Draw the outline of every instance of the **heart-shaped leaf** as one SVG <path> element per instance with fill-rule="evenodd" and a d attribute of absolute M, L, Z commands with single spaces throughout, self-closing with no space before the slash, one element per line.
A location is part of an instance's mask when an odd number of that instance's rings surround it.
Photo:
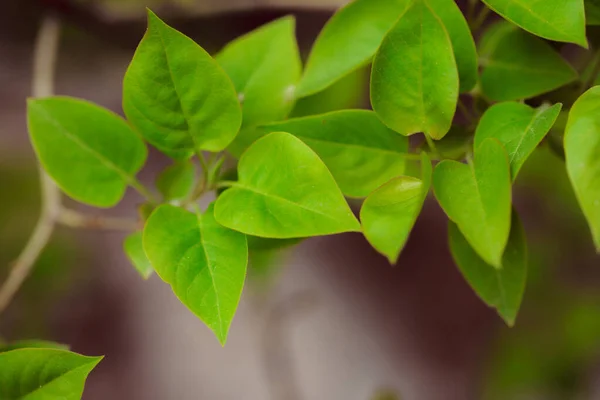
<path fill-rule="evenodd" d="M 28 125 L 32 144 L 43 167 L 62 190 L 75 200 L 97 207 L 111 207 L 117 204 L 122 198 L 128 185 L 136 185 L 135 176 L 145 162 L 147 155 L 147 149 L 139 135 L 121 118 L 115 114 L 94 104 L 69 97 L 53 97 L 44 99 L 29 99 L 28 104 Z"/>
<path fill-rule="evenodd" d="M 215 208 L 215 216 L 218 222 L 227 227 L 250 235 L 273 238 L 289 238 L 325 235 L 351 231 L 360 231 L 360 225 L 350 209 L 330 172 L 316 154 L 299 139 L 289 133 L 275 132 L 263 137 L 255 142 L 242 156 L 238 165 L 239 181 L 219 196 Z"/>
<path fill-rule="evenodd" d="M 154 270 L 144 251 L 142 238 L 143 236 L 141 231 L 130 234 L 126 239 L 123 244 L 125 254 L 136 269 L 143 279 L 147 279 L 153 274 Z"/>
<path fill-rule="evenodd" d="M 298 97 L 305 97 L 323 90 L 338 80 L 371 60 L 386 34 L 399 17 L 407 8 L 412 0 L 355 0 L 340 9 L 327 23 L 319 35 L 310 53 L 304 74 L 299 85 L 297 93 Z"/>
<path fill-rule="evenodd" d="M 487 305 L 496 309 L 499 314 L 509 326 L 513 326 L 524 294 L 527 274 L 527 244 L 524 230 L 517 214 L 513 212 L 510 236 L 502 258 L 502 269 L 496 269 L 484 261 L 471 247 L 455 223 L 449 222 L 449 237 L 450 249 L 455 262 L 469 284 L 477 294 Z"/>
<path fill-rule="evenodd" d="M 584 4 L 583 0 L 541 0 L 536 1 L 528 0 L 483 0 L 486 5 L 509 21 L 536 35 L 550 40 L 575 43 L 587 48 Z"/>
<path fill-rule="evenodd" d="M 598 252 L 600 252 L 600 128 L 600 86 L 596 86 L 585 93 L 576 101 L 570 111 L 564 138 L 564 142 L 567 170 L 578 200 L 590 226 Z"/>
<path fill-rule="evenodd" d="M 159 276 L 171 286 L 176 296 L 214 332 L 221 344 L 225 345 L 231 323 L 238 306 L 245 280 L 248 257 L 248 249 L 245 235 L 223 227 L 214 218 L 214 207 L 212 203 L 203 215 L 199 211 L 195 214 L 174 206 L 164 205 L 157 208 L 149 218 L 144 229 L 143 240 L 144 250 Z"/>
<path fill-rule="evenodd" d="M 27 348 L 8 351 L 0 354 L 0 398 L 10 400 L 14 399 L 33 400 L 81 400 L 87 376 L 104 357 L 87 357 L 64 350 L 57 349 Z"/>
<path fill-rule="evenodd" d="M 234 86 L 225 72 L 212 57 L 191 39 L 167 25 L 152 12 L 148 10 L 148 29 L 137 50 L 125 76 L 123 90 L 123 109 L 129 120 L 151 144 L 170 155 L 179 158 L 185 158 L 192 153 L 204 150 L 215 152 L 223 150 L 234 139 L 241 125 L 241 109 Z"/>
<path fill-rule="evenodd" d="M 486 138 L 496 138 L 502 143 L 508 153 L 513 181 L 515 180 L 521 167 L 553 126 L 560 113 L 562 105 L 558 104 L 552 106 L 544 105 L 536 109 L 521 103 L 511 102 L 494 104 L 485 113 L 480 121 L 475 134 L 474 146 L 478 147 Z"/>
<path fill-rule="evenodd" d="M 367 239 L 376 250 L 387 257 L 391 264 L 395 264 L 421 211 L 422 207 L 430 188 L 432 171 L 431 162 L 425 153 L 421 154 L 422 179 L 405 176 L 394 178 L 376 190 L 365 200 L 361 209 L 360 216 L 364 234 Z"/>
<path fill-rule="evenodd" d="M 423 132 L 435 139 L 441 139 L 450 129 L 457 103 L 459 90 L 459 78 L 451 41 L 443 24 L 425 0 L 417 0 L 400 18 L 384 39 L 374 59 L 371 77 L 371 103 L 374 110 L 386 125 L 403 135 L 411 135 L 419 132 Z"/>
<path fill-rule="evenodd" d="M 475 250 L 486 262 L 497 268 L 502 268 L 502 257 L 510 232 L 511 198 L 511 186 L 510 167 L 506 151 L 499 141 L 495 139 L 486 139 L 476 148 L 474 159 L 465 164 L 449 160 L 442 161 L 436 167 L 433 174 L 433 185 L 436 198 L 448 216 L 458 227 Z"/>
<path fill-rule="evenodd" d="M 260 130 L 265 133 L 274 132 L 288 132 L 302 140 L 318 155 L 328 168 L 344 194 L 351 197 L 365 197 L 375 189 L 392 178 L 403 174 L 405 165 L 405 156 L 408 151 L 408 140 L 385 126 L 372 111 L 362 110 L 344 110 L 326 114 L 294 119 L 262 126 Z"/>
<path fill-rule="evenodd" d="M 482 39 L 480 49 L 480 62 L 484 68 L 481 78 L 481 86 L 483 94 L 492 100 L 501 101 L 516 100 L 530 98 L 556 89 L 577 79 L 577 72 L 546 42 L 521 30 L 509 23 L 503 22 L 493 26 Z"/>

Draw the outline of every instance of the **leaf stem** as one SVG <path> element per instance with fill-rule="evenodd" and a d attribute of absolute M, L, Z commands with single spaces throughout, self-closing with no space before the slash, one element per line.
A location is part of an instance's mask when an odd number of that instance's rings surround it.
<path fill-rule="evenodd" d="M 15 261 L 7 279 L 0 288 L 0 313 L 6 309 L 25 280 L 30 274 L 35 262 L 48 243 L 53 231 L 59 214 L 61 210 L 61 195 L 55 184 L 38 163 L 40 176 L 41 194 L 41 209 L 40 216 L 32 234 L 24 249 Z M 37 36 L 34 52 L 32 87 L 32 97 L 46 97 L 52 95 L 55 70 L 59 44 L 61 27 L 60 21 L 55 15 L 46 15 L 43 20 Z"/>
<path fill-rule="evenodd" d="M 141 228 L 140 223 L 135 220 L 113 217 L 109 217 L 83 214 L 73 210 L 63 208 L 58 216 L 57 221 L 61 224 L 72 228 L 89 229 L 95 229 L 121 231 L 129 232 L 137 230 Z"/>
<path fill-rule="evenodd" d="M 129 185 L 133 188 L 142 196 L 149 202 L 155 205 L 159 203 L 158 199 L 142 184 L 137 179 L 133 178 L 133 179 L 129 181 Z"/>
<path fill-rule="evenodd" d="M 484 5 L 483 7 L 477 16 L 472 22 L 470 25 L 471 26 L 471 30 L 474 34 L 478 32 L 481 28 L 489 15 L 491 11 L 492 10 L 488 7 Z"/>
<path fill-rule="evenodd" d="M 443 159 L 441 155 L 438 151 L 436 146 L 433 140 L 429 135 L 424 133 L 425 138 L 432 154 L 437 158 L 440 160 Z"/>
<path fill-rule="evenodd" d="M 213 186 L 216 188 L 228 188 L 236 186 L 238 183 L 239 182 L 231 181 L 219 181 Z"/>

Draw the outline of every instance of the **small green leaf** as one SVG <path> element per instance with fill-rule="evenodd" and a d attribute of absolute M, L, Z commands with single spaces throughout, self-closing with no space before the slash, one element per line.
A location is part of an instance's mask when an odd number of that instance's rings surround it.
<path fill-rule="evenodd" d="M 54 349 L 65 350 L 69 351 L 69 346 L 67 345 L 50 341 L 40 340 L 20 340 L 6 344 L 0 345 L 0 352 L 5 352 L 13 350 L 29 348 Z"/>
<path fill-rule="evenodd" d="M 476 46 L 468 24 L 462 12 L 454 0 L 427 0 L 427 3 L 444 25 L 451 40 L 460 80 L 460 93 L 469 92 L 476 85 L 478 77 L 478 64 Z"/>
<path fill-rule="evenodd" d="M 509 326 L 513 326 L 524 294 L 527 274 L 527 244 L 524 229 L 515 211 L 512 218 L 510 237 L 502 258 L 502 269 L 496 269 L 479 257 L 469 244 L 455 223 L 449 222 L 449 239 L 451 252 L 455 262 L 469 284 L 477 294 L 487 305 L 496 309 L 499 314 Z"/>
<path fill-rule="evenodd" d="M 455 223 L 478 254 L 488 263 L 497 268 L 502 268 L 502 257 L 510 232 L 511 198 L 511 186 L 510 169 L 507 152 L 497 139 L 486 139 L 475 151 L 475 159 L 467 164 L 449 160 L 441 161 L 436 167 L 433 174 L 433 185 L 436 198 L 450 219 Z"/>
<path fill-rule="evenodd" d="M 511 167 L 511 174 L 514 182 L 521 167 L 553 126 L 561 111 L 562 104 L 557 104 L 553 106 L 544 105 L 536 109 L 521 103 L 511 102 L 495 104 L 487 110 L 480 121 L 475 134 L 474 146 L 478 147 L 486 138 L 497 138 L 507 150 Z"/>
<path fill-rule="evenodd" d="M 600 25 L 600 0 L 585 0 L 585 8 L 586 24 L 595 26 Z"/>
<path fill-rule="evenodd" d="M 376 190 L 364 201 L 360 214 L 364 235 L 374 248 L 382 254 L 386 256 L 391 264 L 395 264 L 421 211 L 422 207 L 430 188 L 432 171 L 431 162 L 424 152 L 421 159 L 422 179 L 404 176 L 398 177 L 393 179 Z"/>
<path fill-rule="evenodd" d="M 443 24 L 425 0 L 417 0 L 400 18 L 384 39 L 375 57 L 373 64 L 371 79 L 371 103 L 376 113 L 386 125 L 403 135 L 411 135 L 419 132 L 423 132 L 435 139 L 441 139 L 450 129 L 457 103 L 459 88 L 459 78 L 451 41 Z"/>
<path fill-rule="evenodd" d="M 143 278 L 144 279 L 148 279 L 152 274 L 154 270 L 144 251 L 142 239 L 143 236 L 141 231 L 130 234 L 123 243 L 125 253 L 132 264 Z"/>
<path fill-rule="evenodd" d="M 484 3 L 501 16 L 535 35 L 554 41 L 575 43 L 587 48 L 585 25 L 584 0 L 540 0 L 536 1 L 528 0 L 483 0 Z"/>
<path fill-rule="evenodd" d="M 577 79 L 577 72 L 546 42 L 527 33 L 508 23 L 504 22 L 493 27 L 482 40 L 480 62 L 484 68 L 481 78 L 482 93 L 491 100 L 500 101 L 518 100 L 534 97 L 561 87 Z"/>
<path fill-rule="evenodd" d="M 288 120 L 283 122 L 266 125 L 260 128 L 263 134 L 274 132 L 287 132 L 299 138 L 317 154 L 329 169 L 343 193 L 350 197 L 364 198 L 375 189 L 392 178 L 403 174 L 405 165 L 405 155 L 408 151 L 408 140 L 386 127 L 371 110 L 344 110 L 326 114 Z"/>
<path fill-rule="evenodd" d="M 8 400 L 80 400 L 84 389 L 85 380 L 94 367 L 101 361 L 103 357 L 87 357 L 64 350 L 53 349 L 29 348 L 9 351 L 0 354 L 0 398 Z"/>
<path fill-rule="evenodd" d="M 225 72 L 210 55 L 191 39 L 167 25 L 154 14 L 148 10 L 148 29 L 137 50 L 125 76 L 123 91 L 123 108 L 129 120 L 151 144 L 170 155 L 182 158 L 203 150 L 215 152 L 223 150 L 234 139 L 241 125 L 241 110 L 233 84 Z"/>
<path fill-rule="evenodd" d="M 600 128 L 600 86 L 596 86 L 584 93 L 575 103 L 570 112 L 564 139 L 567 170 L 578 200 L 590 226 L 597 249 L 600 253 Z"/>
<path fill-rule="evenodd" d="M 190 160 L 186 160 L 174 163 L 161 172 L 159 176 L 157 177 L 156 186 L 162 194 L 165 201 L 180 200 L 185 199 L 190 193 L 194 187 L 196 179 L 196 172 L 194 164 Z"/>
<path fill-rule="evenodd" d="M 265 25 L 229 43 L 215 58 L 232 79 L 242 105 L 243 120 L 242 127 L 251 127 L 261 124 L 281 120 L 287 117 L 293 107 L 295 99 L 294 92 L 301 75 L 302 69 L 299 52 L 295 36 L 295 20 L 293 16 L 288 16 Z"/>
<path fill-rule="evenodd" d="M 272 238 L 290 238 L 326 235 L 352 231 L 360 231 L 360 225 L 350 209 L 330 172 L 316 154 L 299 139 L 288 133 L 278 132 L 269 134 L 258 140 L 243 154 L 238 165 L 239 181 L 219 196 L 215 208 L 215 217 L 219 223 L 232 229 L 251 235 Z"/>
<path fill-rule="evenodd" d="M 247 241 L 244 235 L 221 226 L 214 220 L 213 203 L 204 214 L 198 213 L 194 214 L 183 209 L 168 205 L 162 205 L 155 210 L 147 222 L 143 236 L 144 250 L 159 276 L 171 286 L 176 296 L 213 331 L 223 346 L 226 342 L 231 323 L 238 306 L 244 284 L 248 259 Z"/>
<path fill-rule="evenodd" d="M 29 99 L 28 104 L 28 128 L 33 146 L 43 167 L 62 190 L 75 200 L 97 207 L 111 207 L 117 204 L 122 198 L 128 185 L 135 180 L 135 176 L 145 162 L 147 155 L 147 150 L 142 140 L 122 118 L 107 110 L 91 103 L 68 97 L 53 97 L 42 99 Z"/>
<path fill-rule="evenodd" d="M 399 17 L 407 8 L 412 0 L 355 0 L 339 10 L 327 23 L 314 44 L 309 56 L 304 74 L 300 82 L 297 92 L 297 97 L 305 97 L 323 90 L 351 72 L 368 63 L 376 52 L 383 38 Z"/>

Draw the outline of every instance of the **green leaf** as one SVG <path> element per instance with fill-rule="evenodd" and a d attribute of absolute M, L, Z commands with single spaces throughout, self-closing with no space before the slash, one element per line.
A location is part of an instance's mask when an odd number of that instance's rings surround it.
<path fill-rule="evenodd" d="M 180 200 L 185 199 L 190 193 L 194 187 L 196 179 L 196 172 L 194 164 L 189 160 L 184 160 L 186 161 L 177 162 L 169 166 L 164 170 L 160 174 L 157 178 L 156 186 L 162 194 L 165 201 Z"/>
<path fill-rule="evenodd" d="M 29 349 L 21 349 L 0 353 L 0 399 L 12 400 L 81 400 L 86 378 L 93 368 L 101 361 L 103 357 L 87 357 L 64 350 L 31 348 Z"/>
<path fill-rule="evenodd" d="M 403 135 L 411 135 L 418 132 L 423 132 L 435 139 L 441 139 L 450 129 L 457 103 L 459 88 L 459 77 L 450 39 L 442 23 L 425 1 L 417 0 L 400 18 L 384 39 L 374 59 L 371 78 L 371 103 L 375 111 L 386 125 Z"/>
<path fill-rule="evenodd" d="M 460 91 L 461 93 L 470 91 L 476 85 L 478 77 L 478 64 L 476 46 L 468 24 L 462 12 L 454 0 L 427 0 L 427 3 L 444 25 L 447 31 L 451 41 L 456 61 L 460 82 Z"/>
<path fill-rule="evenodd" d="M 510 236 L 502 258 L 502 269 L 496 269 L 479 257 L 469 244 L 455 223 L 449 222 L 449 239 L 451 252 L 455 262 L 469 284 L 477 294 L 487 305 L 496 309 L 499 314 L 509 326 L 513 326 L 524 294 L 527 274 L 527 244 L 524 229 L 515 211 L 512 218 Z"/>
<path fill-rule="evenodd" d="M 567 170 L 578 200 L 590 226 L 597 250 L 600 252 L 600 116 L 600 86 L 596 86 L 584 93 L 575 103 L 570 112 L 564 139 Z"/>
<path fill-rule="evenodd" d="M 412 0 L 355 0 L 339 10 L 326 24 L 314 44 L 309 56 L 304 74 L 300 82 L 297 92 L 297 97 L 305 97 L 323 90 L 338 80 L 367 63 L 372 59 L 387 32 L 394 24 L 398 18 L 407 8 Z"/>
<path fill-rule="evenodd" d="M 62 190 L 75 200 L 97 207 L 112 207 L 122 199 L 128 184 L 135 184 L 135 176 L 145 162 L 147 155 L 147 150 L 142 140 L 122 118 L 107 110 L 91 103 L 68 97 L 54 97 L 42 99 L 28 99 L 28 128 L 33 146 L 43 167 Z"/>
<path fill-rule="evenodd" d="M 585 7 L 586 25 L 600 25 L 600 0 L 585 0 Z"/>
<path fill-rule="evenodd" d="M 243 122 L 243 127 L 247 127 L 284 119 L 293 108 L 295 87 L 300 79 L 302 69 L 299 52 L 295 36 L 295 20 L 293 16 L 288 16 L 265 25 L 229 43 L 215 58 L 232 80 L 242 104 Z"/>
<path fill-rule="evenodd" d="M 54 349 L 65 350 L 69 351 L 69 346 L 67 345 L 50 341 L 40 340 L 20 340 L 4 345 L 0 345 L 0 352 L 5 352 L 13 350 L 29 348 Z"/>
<path fill-rule="evenodd" d="M 500 23 L 492 28 L 482 39 L 480 63 L 484 68 L 481 78 L 481 86 L 483 94 L 491 100 L 500 101 L 516 100 L 530 98 L 556 89 L 577 79 L 577 72 L 546 42 L 527 33 L 508 23 Z"/>
<path fill-rule="evenodd" d="M 475 134 L 474 146 L 478 147 L 486 138 L 497 138 L 507 150 L 511 167 L 511 174 L 514 182 L 521 167 L 553 126 L 561 111 L 562 104 L 557 104 L 553 106 L 544 105 L 536 109 L 521 103 L 511 102 L 494 104 L 485 113 L 480 121 Z"/>
<path fill-rule="evenodd" d="M 421 159 L 422 179 L 417 179 L 412 177 L 402 176 L 393 179 L 376 190 L 364 201 L 360 214 L 364 235 L 374 248 L 382 254 L 386 256 L 391 264 L 395 264 L 421 211 L 422 207 L 430 188 L 432 171 L 431 162 L 426 154 L 422 153 Z"/>
<path fill-rule="evenodd" d="M 585 24 L 584 1 L 580 0 L 483 0 L 484 3 L 501 16 L 528 31 L 543 38 L 556 41 L 575 43 L 587 48 L 587 42 L 585 34 Z"/>
<path fill-rule="evenodd" d="M 154 270 L 143 248 L 142 233 L 141 231 L 130 234 L 123 243 L 125 253 L 132 264 L 143 278 L 144 279 L 148 279 L 152 274 Z"/>
<path fill-rule="evenodd" d="M 223 150 L 234 139 L 241 125 L 241 110 L 234 86 L 225 72 L 206 52 L 191 39 L 165 24 L 152 12 L 148 10 L 148 29 L 137 50 L 125 76 L 123 91 L 123 108 L 129 120 L 151 144 L 170 155 L 180 158 L 184 158 L 194 152 L 206 151 L 217 152 Z"/>
<path fill-rule="evenodd" d="M 278 132 L 269 134 L 258 140 L 243 154 L 238 165 L 239 182 L 234 183 L 232 187 L 221 194 L 216 203 L 215 216 L 218 222 L 232 229 L 251 235 L 272 238 L 290 238 L 326 235 L 352 231 L 360 231 L 360 225 L 350 209 L 330 172 L 316 154 L 299 139 L 288 133 Z"/>
<path fill-rule="evenodd" d="M 371 110 L 344 110 L 326 114 L 294 119 L 267 125 L 260 128 L 262 135 L 272 132 L 287 132 L 299 138 L 317 154 L 329 169 L 343 193 L 348 196 L 360 198 L 365 197 L 375 189 L 392 178 L 403 174 L 405 165 L 405 156 L 408 151 L 408 140 L 386 127 Z"/>
<path fill-rule="evenodd" d="M 213 331 L 223 346 L 226 342 L 231 323 L 238 306 L 244 284 L 248 259 L 247 241 L 244 235 L 221 226 L 214 218 L 212 203 L 203 215 L 199 211 L 195 214 L 183 209 L 168 205 L 162 205 L 155 210 L 147 222 L 144 230 L 143 241 L 144 250 L 159 276 L 171 286 L 176 296 Z"/>
<path fill-rule="evenodd" d="M 502 268 L 502 257 L 510 232 L 511 198 L 511 186 L 510 169 L 507 152 L 497 139 L 485 139 L 475 151 L 474 159 L 465 164 L 449 160 L 442 161 L 436 167 L 433 174 L 433 185 L 436 198 L 450 219 L 455 223 L 478 254 L 488 263 L 497 268 Z"/>

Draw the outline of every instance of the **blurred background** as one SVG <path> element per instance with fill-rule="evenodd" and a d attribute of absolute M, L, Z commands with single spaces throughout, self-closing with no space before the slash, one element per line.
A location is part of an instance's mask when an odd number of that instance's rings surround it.
<path fill-rule="evenodd" d="M 157 276 L 143 282 L 122 252 L 123 233 L 59 229 L 17 297 L 0 319 L 0 336 L 5 340 L 36 338 L 68 343 L 78 353 L 107 356 L 88 379 L 84 400 L 222 400 L 328 400 L 415 399 L 420 400 L 539 399 L 600 399 L 600 260 L 594 253 L 589 231 L 576 203 L 562 161 L 544 143 L 527 162 L 516 184 L 515 203 L 527 230 L 530 252 L 529 276 L 523 305 L 515 328 L 510 329 L 474 295 L 451 260 L 446 241 L 447 220 L 433 198 L 429 198 L 398 264 L 392 267 L 357 233 L 308 240 L 283 252 L 264 251 L 253 254 L 253 267 L 226 347 L 222 349 L 209 330 L 183 306 Z M 145 29 L 144 6 L 148 6 L 211 52 L 218 51 L 227 41 L 277 17 L 290 13 L 296 15 L 298 40 L 304 57 L 324 23 L 343 0 L 3 0 L 0 5 L 0 279 L 4 279 L 11 261 L 19 254 L 39 214 L 39 194 L 36 161 L 26 132 L 25 99 L 31 94 L 31 63 L 34 40 L 42 15 L 50 9 L 61 15 L 64 25 L 59 57 L 56 93 L 81 97 L 120 112 L 121 84 L 125 69 Z M 292 114 L 298 116 L 345 108 L 368 107 L 368 70 L 360 70 L 321 94 L 301 100 Z M 141 178 L 150 183 L 168 160 L 154 151 Z M 111 214 L 129 216 L 140 200 L 131 192 Z"/>

